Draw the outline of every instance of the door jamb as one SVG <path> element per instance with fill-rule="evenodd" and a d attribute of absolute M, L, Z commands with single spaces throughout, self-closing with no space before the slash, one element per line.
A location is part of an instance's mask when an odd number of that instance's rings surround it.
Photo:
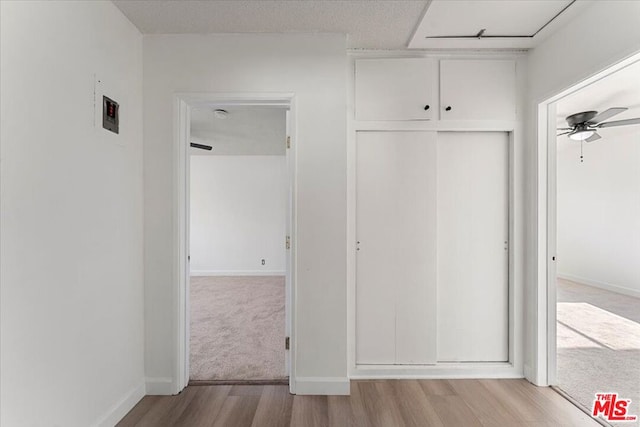
<path fill-rule="evenodd" d="M 289 197 L 291 201 L 288 216 L 291 244 L 291 249 L 287 255 L 290 261 L 289 282 L 289 322 L 286 326 L 291 342 L 289 353 L 289 388 L 291 393 L 295 395 L 296 375 L 296 264 L 296 174 L 297 163 L 295 147 L 296 135 L 295 93 L 240 93 L 178 93 L 174 95 L 174 129 L 173 182 L 174 192 L 173 215 L 173 261 L 174 281 L 173 298 L 174 304 L 173 315 L 174 358 L 172 392 L 176 395 L 187 386 L 189 381 L 189 306 L 188 302 L 189 280 L 188 249 L 189 215 L 189 166 L 190 112 L 192 108 L 214 105 L 237 106 L 264 106 L 285 107 L 289 108 L 289 135 L 291 139 L 291 146 L 288 150 L 287 155 Z"/>

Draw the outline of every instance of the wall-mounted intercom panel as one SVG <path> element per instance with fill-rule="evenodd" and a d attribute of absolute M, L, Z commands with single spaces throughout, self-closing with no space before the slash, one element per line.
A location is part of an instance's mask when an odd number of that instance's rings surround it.
<path fill-rule="evenodd" d="M 120 121 L 122 103 L 127 97 L 117 79 L 112 79 L 102 73 L 99 75 L 94 73 L 93 102 L 94 111 L 93 118 L 93 122 L 95 134 L 95 141 L 100 141 L 114 144 L 118 146 L 126 147 L 127 135 L 126 123 Z"/>
<path fill-rule="evenodd" d="M 102 118 L 102 124 L 103 128 L 108 130 L 117 134 L 119 133 L 119 104 L 115 101 L 108 97 L 103 95 Z"/>

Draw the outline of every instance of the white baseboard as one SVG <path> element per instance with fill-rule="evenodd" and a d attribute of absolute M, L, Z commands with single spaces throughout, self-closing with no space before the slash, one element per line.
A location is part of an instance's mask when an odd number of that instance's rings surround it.
<path fill-rule="evenodd" d="M 174 391 L 173 379 L 169 377 L 146 377 L 146 395 L 171 395 L 175 394 Z"/>
<path fill-rule="evenodd" d="M 582 284 L 606 290 L 633 297 L 640 298 L 640 291 L 633 289 L 628 288 L 599 281 L 589 279 L 573 275 L 561 273 L 557 273 L 557 278 L 568 280 Z"/>
<path fill-rule="evenodd" d="M 349 376 L 351 380 L 360 379 L 460 379 L 513 378 L 523 378 L 524 374 L 522 370 L 515 367 L 510 363 L 506 362 L 484 363 L 442 363 L 435 365 L 358 365 L 352 369 Z"/>
<path fill-rule="evenodd" d="M 198 270 L 194 270 L 196 271 L 191 271 L 190 275 L 199 277 L 204 276 L 285 276 L 285 271 L 226 271 L 216 271 Z"/>
<path fill-rule="evenodd" d="M 350 395 L 350 380 L 346 377 L 296 377 L 295 392 L 298 395 Z"/>
<path fill-rule="evenodd" d="M 138 385 L 128 392 L 117 402 L 95 423 L 93 425 L 97 427 L 110 427 L 114 426 L 139 402 L 145 395 L 145 383 L 141 381 Z"/>

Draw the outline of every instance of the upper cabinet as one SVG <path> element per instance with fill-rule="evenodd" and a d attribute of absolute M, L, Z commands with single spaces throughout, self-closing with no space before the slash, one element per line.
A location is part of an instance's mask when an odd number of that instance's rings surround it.
<path fill-rule="evenodd" d="M 437 60 L 424 58 L 388 58 L 384 59 L 357 59 L 355 67 L 355 114 L 356 120 L 434 120 L 438 118 L 437 65 Z"/>
<path fill-rule="evenodd" d="M 511 60 L 440 60 L 440 120 L 503 120 L 514 121 L 516 117 L 516 76 L 515 61 Z"/>
<path fill-rule="evenodd" d="M 516 121 L 516 64 L 515 60 L 467 59 L 397 58 L 385 58 L 383 59 L 357 59 L 355 63 L 355 119 L 360 121 L 465 120 L 489 120 Z"/>

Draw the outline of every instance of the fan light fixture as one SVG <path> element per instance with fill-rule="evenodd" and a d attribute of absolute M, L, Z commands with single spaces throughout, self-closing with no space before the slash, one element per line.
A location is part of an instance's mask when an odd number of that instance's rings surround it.
<path fill-rule="evenodd" d="M 568 135 L 571 139 L 578 141 L 585 140 L 591 137 L 595 132 L 595 130 L 583 129 L 581 130 L 577 130 L 573 132 Z"/>

